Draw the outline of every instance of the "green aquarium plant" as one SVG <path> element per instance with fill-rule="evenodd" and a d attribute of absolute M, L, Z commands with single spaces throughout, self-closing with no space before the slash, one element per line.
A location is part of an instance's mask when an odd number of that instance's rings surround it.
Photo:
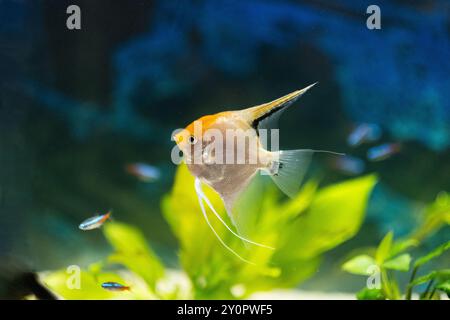
<path fill-rule="evenodd" d="M 395 241 L 393 232 L 389 232 L 375 249 L 369 249 L 366 253 L 355 256 L 342 265 L 342 269 L 353 274 L 368 276 L 367 286 L 357 294 L 357 299 L 390 299 L 394 300 L 403 298 L 408 300 L 412 299 L 413 291 L 417 286 L 426 284 L 425 288 L 420 295 L 420 299 L 440 299 L 440 293 L 450 295 L 450 269 L 443 269 L 433 270 L 419 277 L 419 270 L 430 261 L 443 255 L 450 249 L 450 241 L 442 244 L 424 256 L 413 259 L 410 252 L 414 248 L 420 245 L 422 241 L 444 226 L 450 224 L 450 197 L 447 193 L 441 192 L 433 203 L 425 208 L 423 214 L 424 218 L 421 224 L 409 236 Z M 402 294 L 398 282 L 395 277 L 395 272 L 411 272 L 409 279 Z"/>
<path fill-rule="evenodd" d="M 210 229 L 202 216 L 193 185 L 195 180 L 184 165 L 180 165 L 177 171 L 174 185 L 170 193 L 164 196 L 161 202 L 162 211 L 179 243 L 179 258 L 181 271 L 168 270 L 156 255 L 137 228 L 118 222 L 109 222 L 104 225 L 102 231 L 114 250 L 106 261 L 96 262 L 82 272 L 80 289 L 69 289 L 68 285 L 74 275 L 64 270 L 43 273 L 42 279 L 55 293 L 66 299 L 96 299 L 111 298 L 146 299 L 244 299 L 256 292 L 272 290 L 278 288 L 292 288 L 313 275 L 320 265 L 323 254 L 353 237 L 358 231 L 364 218 L 368 199 L 376 181 L 376 176 L 368 175 L 320 188 L 316 181 L 308 181 L 294 199 L 286 199 L 263 175 L 254 179 L 236 204 L 234 222 L 236 228 L 243 236 L 276 248 L 272 250 L 244 243 L 230 232 L 211 214 L 210 219 L 214 228 L 227 245 L 253 264 L 242 262 L 223 247 Z M 226 213 L 220 198 L 212 189 L 205 187 L 204 191 L 220 215 L 228 225 L 233 225 Z M 101 288 L 102 281 L 116 281 L 132 287 L 128 292 L 108 292 Z M 119 267 L 115 272 L 113 266 Z"/>

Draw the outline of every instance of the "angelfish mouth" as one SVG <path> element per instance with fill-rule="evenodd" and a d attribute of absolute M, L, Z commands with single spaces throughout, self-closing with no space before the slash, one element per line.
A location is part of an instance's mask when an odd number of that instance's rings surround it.
<path fill-rule="evenodd" d="M 183 134 L 182 136 L 181 132 L 176 132 L 178 133 L 174 133 L 171 137 L 172 142 L 173 140 L 177 145 L 181 145 L 179 144 L 181 143 L 183 139 Z"/>

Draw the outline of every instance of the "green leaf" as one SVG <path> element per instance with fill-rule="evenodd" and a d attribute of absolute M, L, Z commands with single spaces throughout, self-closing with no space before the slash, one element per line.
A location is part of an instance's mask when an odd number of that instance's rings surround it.
<path fill-rule="evenodd" d="M 279 205 L 277 209 L 279 215 L 285 218 L 289 218 L 294 217 L 302 213 L 308 208 L 317 192 L 318 185 L 317 181 L 308 181 L 297 195 L 297 196 L 283 204 Z"/>
<path fill-rule="evenodd" d="M 126 280 L 122 277 L 114 273 L 108 272 L 104 272 L 96 274 L 95 275 L 87 271 L 82 270 L 79 274 L 79 283 L 74 272 L 64 270 L 60 270 L 58 271 L 41 273 L 42 282 L 54 293 L 63 299 L 80 300 L 93 300 L 116 299 L 147 299 L 151 298 L 150 293 L 144 291 L 133 281 Z M 130 287 L 130 291 L 112 292 L 102 288 L 102 283 L 109 281 L 116 282 Z"/>
<path fill-rule="evenodd" d="M 415 239 L 405 239 L 403 240 L 395 241 L 393 245 L 392 246 L 390 254 L 391 257 L 395 256 L 411 248 L 411 247 L 415 247 L 419 245 L 419 242 Z"/>
<path fill-rule="evenodd" d="M 381 289 L 371 289 L 365 288 L 363 289 L 357 293 L 357 299 L 360 300 L 384 300 L 386 299 Z"/>
<path fill-rule="evenodd" d="M 446 192 L 442 190 L 437 196 L 435 201 L 429 205 L 428 205 L 423 214 L 424 220 L 418 229 L 414 233 L 412 237 L 416 239 L 421 240 L 433 234 L 443 226 L 450 223 L 450 195 Z"/>
<path fill-rule="evenodd" d="M 307 259 L 318 255 L 333 248 L 351 238 L 357 233 L 364 218 L 368 199 L 371 192 L 376 182 L 376 177 L 373 175 L 366 176 L 346 181 L 329 186 L 319 190 L 305 213 L 301 214 L 296 220 L 290 222 L 282 229 L 283 237 L 283 245 L 278 254 L 288 254 L 292 257 L 297 257 L 303 259 Z"/>
<path fill-rule="evenodd" d="M 417 278 L 412 282 L 408 285 L 411 287 L 413 287 L 430 281 L 434 279 L 436 275 L 436 272 L 434 271 L 431 272 L 423 276 L 421 276 Z"/>
<path fill-rule="evenodd" d="M 445 281 L 450 280 L 450 269 L 443 269 L 441 270 L 433 271 L 427 274 L 417 278 L 412 282 L 408 285 L 412 287 L 434 280 L 435 280 L 439 283 L 441 283 Z"/>
<path fill-rule="evenodd" d="M 411 256 L 408 254 L 403 254 L 384 262 L 382 266 L 388 269 L 391 269 L 406 272 L 409 270 L 411 260 Z"/>
<path fill-rule="evenodd" d="M 114 263 L 122 264 L 130 270 L 144 279 L 151 289 L 155 289 L 156 282 L 164 276 L 164 268 L 163 266 L 155 254 L 148 245 L 143 235 L 137 228 L 118 222 L 111 222 L 104 225 L 103 230 L 105 236 L 114 249 L 115 251 L 109 258 L 109 262 Z"/>
<path fill-rule="evenodd" d="M 450 269 L 443 269 L 441 270 L 437 270 L 436 273 L 436 279 L 438 283 L 440 283 L 444 282 L 448 280 L 450 280 Z"/>
<path fill-rule="evenodd" d="M 370 275 L 373 273 L 371 272 L 370 271 L 370 267 L 376 264 L 375 260 L 371 256 L 365 255 L 360 255 L 353 258 L 346 262 L 342 265 L 342 269 L 350 273 L 360 275 Z"/>
<path fill-rule="evenodd" d="M 436 286 L 436 289 L 440 290 L 444 292 L 450 297 L 450 280 L 448 280 L 446 281 L 441 283 Z"/>
<path fill-rule="evenodd" d="M 375 255 L 375 259 L 377 263 L 377 264 L 382 265 L 384 261 L 388 258 L 391 250 L 393 239 L 393 232 L 391 231 L 386 235 L 380 243 L 376 251 Z"/>
<path fill-rule="evenodd" d="M 419 267 L 423 265 L 433 259 L 440 256 L 441 255 L 450 248 L 450 241 L 449 241 L 445 243 L 436 248 L 426 255 L 417 259 L 414 264 L 414 267 Z"/>

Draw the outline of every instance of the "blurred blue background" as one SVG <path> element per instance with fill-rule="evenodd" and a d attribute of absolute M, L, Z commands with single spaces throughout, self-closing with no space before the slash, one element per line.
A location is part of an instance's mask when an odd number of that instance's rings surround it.
<path fill-rule="evenodd" d="M 109 250 L 100 233 L 82 233 L 77 227 L 80 221 L 96 212 L 112 208 L 116 219 L 140 226 L 166 261 L 176 267 L 176 243 L 160 213 L 159 198 L 170 189 L 175 168 L 170 159 L 170 133 L 202 115 L 260 104 L 315 82 L 320 83 L 281 117 L 281 147 L 286 148 L 308 148 L 333 150 L 364 158 L 369 145 L 354 149 L 347 146 L 346 140 L 354 125 L 361 122 L 376 123 L 383 130 L 381 142 L 402 142 L 402 152 L 383 162 L 368 163 L 364 172 L 377 172 L 380 180 L 371 200 L 366 221 L 359 235 L 329 255 L 321 273 L 304 286 L 312 289 L 353 288 L 351 283 L 342 284 L 337 276 L 340 257 L 353 248 L 377 243 L 384 233 L 392 229 L 399 235 L 408 233 L 415 226 L 421 208 L 432 201 L 441 190 L 450 191 L 450 76 L 450 2 L 445 0 L 337 1 L 328 0 L 296 1 L 254 0 L 112 1 L 14 1 L 0 0 L 0 257 L 38 270 L 91 262 Z M 143 161 L 156 166 L 163 172 L 161 179 L 147 185 L 124 172 L 124 164 Z M 381 30 L 368 30 L 366 9 L 371 3 L 381 7 Z M 66 9 L 72 3 L 81 7 L 81 30 L 68 30 Z M 325 184 L 347 178 L 327 164 L 318 162 Z M 437 234 L 432 242 L 439 244 L 448 232 L 448 228 Z"/>

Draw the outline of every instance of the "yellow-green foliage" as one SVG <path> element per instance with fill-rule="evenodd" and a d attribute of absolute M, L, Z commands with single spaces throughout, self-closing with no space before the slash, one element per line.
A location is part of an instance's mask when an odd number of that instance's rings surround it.
<path fill-rule="evenodd" d="M 70 268 L 48 273 L 42 275 L 43 282 L 59 296 L 66 299 L 147 299 L 162 298 L 156 294 L 156 284 L 164 275 L 164 268 L 158 258 L 147 244 L 144 237 L 137 228 L 118 222 L 111 222 L 103 225 L 103 233 L 113 248 L 113 252 L 106 261 L 102 261 L 91 264 L 86 270 L 81 270 L 81 278 L 77 289 L 75 285 L 76 281 L 76 271 Z M 113 281 L 130 287 L 130 290 L 115 292 L 107 291 L 101 287 L 101 283 Z M 112 272 L 107 268 L 118 264 L 122 268 L 126 268 L 127 272 Z"/>
<path fill-rule="evenodd" d="M 136 228 L 120 223 L 115 223 L 105 224 L 103 231 L 105 236 L 116 251 L 109 257 L 108 262 L 123 265 L 129 270 L 138 275 L 145 281 L 153 292 L 155 289 L 157 280 L 161 278 L 164 274 L 164 267 L 156 256 L 147 244 L 143 235 Z"/>
<path fill-rule="evenodd" d="M 436 299 L 440 298 L 439 290 L 449 295 L 450 269 L 435 270 L 425 275 L 416 278 L 419 267 L 442 255 L 450 250 L 450 240 L 441 245 L 422 257 L 417 258 L 412 265 L 413 258 L 406 251 L 421 244 L 421 241 L 430 236 L 442 227 L 450 224 L 450 195 L 445 192 L 440 192 L 435 201 L 424 208 L 423 219 L 412 233 L 404 238 L 394 241 L 394 235 L 392 231 L 387 234 L 376 248 L 368 248 L 366 253 L 355 256 L 342 265 L 342 269 L 352 274 L 370 276 L 378 275 L 380 279 L 380 288 L 364 288 L 357 294 L 357 298 L 366 300 L 395 299 L 411 299 L 413 287 L 428 283 L 427 289 L 420 295 L 420 299 Z M 397 271 L 408 272 L 412 266 L 412 272 L 403 295 L 392 272 Z"/>
<path fill-rule="evenodd" d="M 124 283 L 124 279 L 115 273 L 103 273 L 96 275 L 91 273 L 89 270 L 85 271 L 81 271 L 80 278 L 80 288 L 76 287 L 74 282 L 71 277 L 72 273 L 65 270 L 60 270 L 44 276 L 45 284 L 56 292 L 61 297 L 69 299 L 112 299 L 118 294 L 102 289 L 101 283 L 109 281 L 114 281 L 120 283 Z"/>
<path fill-rule="evenodd" d="M 284 287 L 292 287 L 313 274 L 318 267 L 322 253 L 333 248 L 355 235 L 362 223 L 369 195 L 376 181 L 375 177 L 371 175 L 339 183 L 317 191 L 317 183 L 311 182 L 306 184 L 296 198 L 288 200 L 280 200 L 280 192 L 270 183 L 265 183 L 263 176 L 256 176 L 245 193 L 240 197 L 233 213 L 237 229 L 246 237 L 254 241 L 275 247 L 274 251 L 249 244 L 245 244 L 230 233 L 210 214 L 210 219 L 223 240 L 243 257 L 257 264 L 256 266 L 244 263 L 235 257 L 220 244 L 204 221 L 193 186 L 194 179 L 185 166 L 181 165 L 178 170 L 172 192 L 163 199 L 162 206 L 164 214 L 180 243 L 180 254 L 182 266 L 193 283 L 195 298 L 242 298 L 256 291 Z M 205 186 L 205 192 L 218 212 L 228 224 L 232 225 L 227 216 L 219 196 L 211 189 Z M 233 297 L 233 291 L 239 291 L 240 295 Z M 241 290 L 232 290 L 237 287 Z"/>
<path fill-rule="evenodd" d="M 244 243 L 233 235 L 209 212 L 211 222 L 221 237 L 230 247 L 255 265 L 248 264 L 238 259 L 221 245 L 204 220 L 194 188 L 194 179 L 184 165 L 179 165 L 172 191 L 164 197 L 161 204 L 165 217 L 179 241 L 180 249 L 180 264 L 190 282 L 187 286 L 169 272 L 164 272 L 164 267 L 138 229 L 121 223 L 109 222 L 103 227 L 104 234 L 114 250 L 107 261 L 95 264 L 83 271 L 81 289 L 73 290 L 67 288 L 67 281 L 70 275 L 64 270 L 43 275 L 44 282 L 59 295 L 68 299 L 141 298 L 200 298 L 209 299 L 244 298 L 257 291 L 293 287 L 313 274 L 318 268 L 322 254 L 349 239 L 357 233 L 363 220 L 369 195 L 377 179 L 370 175 L 346 181 L 320 189 L 314 181 L 308 182 L 294 199 L 285 199 L 273 185 L 258 175 L 238 200 L 233 213 L 233 220 L 238 231 L 247 238 L 277 248 L 272 250 Z M 204 191 L 218 212 L 229 225 L 233 225 L 225 212 L 221 199 L 213 190 L 204 185 Z M 100 288 L 103 281 L 117 281 L 131 286 L 131 293 L 111 293 Z M 120 276 L 103 270 L 117 264 L 128 271 Z"/>

